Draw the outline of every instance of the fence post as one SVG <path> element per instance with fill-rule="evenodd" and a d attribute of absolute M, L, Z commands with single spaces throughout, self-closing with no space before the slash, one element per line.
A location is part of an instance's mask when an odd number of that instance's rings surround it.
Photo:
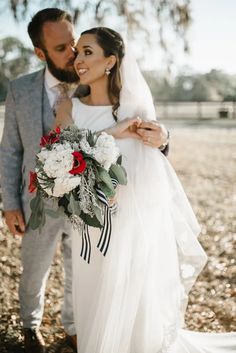
<path fill-rule="evenodd" d="M 166 101 L 164 101 L 164 115 L 167 120 L 168 117 L 168 102 Z"/>
<path fill-rule="evenodd" d="M 198 119 L 201 119 L 202 117 L 202 104 L 199 100 L 197 103 L 197 111 Z"/>

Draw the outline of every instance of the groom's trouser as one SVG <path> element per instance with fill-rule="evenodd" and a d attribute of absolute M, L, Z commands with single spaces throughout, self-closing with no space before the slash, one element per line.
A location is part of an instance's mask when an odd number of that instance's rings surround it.
<path fill-rule="evenodd" d="M 23 272 L 21 276 L 19 291 L 20 303 L 20 313 L 23 323 L 23 327 L 28 328 L 38 327 L 41 323 L 44 309 L 44 298 L 46 283 L 50 270 L 50 266 L 53 260 L 58 242 L 58 241 L 62 240 L 62 251 L 64 259 L 65 278 L 64 295 L 64 301 L 61 312 L 61 320 L 66 332 L 70 335 L 74 335 L 76 333 L 74 325 L 72 302 L 72 278 L 71 243 L 71 236 L 62 232 L 63 222 L 59 219 L 49 218 L 41 233 L 37 230 L 36 231 L 28 230 L 22 240 L 22 258 Z"/>

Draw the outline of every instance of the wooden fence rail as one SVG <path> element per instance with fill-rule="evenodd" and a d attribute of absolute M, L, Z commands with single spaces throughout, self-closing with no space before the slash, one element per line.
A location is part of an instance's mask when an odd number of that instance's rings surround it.
<path fill-rule="evenodd" d="M 158 101 L 154 104 L 156 105 L 156 110 L 158 118 L 163 119 L 186 119 L 190 118 L 197 119 L 212 119 L 221 118 L 236 119 L 236 102 L 224 102 L 218 101 L 220 102 L 215 101 L 203 102 L 176 102 Z"/>
<path fill-rule="evenodd" d="M 155 102 L 157 117 L 161 119 L 214 119 L 221 118 L 232 119 L 236 119 L 236 102 L 223 102 L 219 101 L 199 102 L 178 102 L 160 101 Z M 4 102 L 0 104 L 0 120 L 4 119 Z"/>

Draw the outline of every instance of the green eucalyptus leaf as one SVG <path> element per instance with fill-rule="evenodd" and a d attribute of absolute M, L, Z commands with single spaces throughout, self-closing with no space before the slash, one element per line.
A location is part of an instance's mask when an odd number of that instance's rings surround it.
<path fill-rule="evenodd" d="M 40 200 L 40 198 L 38 194 L 36 194 L 36 196 L 32 199 L 30 203 L 30 207 L 32 211 L 36 210 L 39 206 Z"/>
<path fill-rule="evenodd" d="M 105 184 L 106 184 L 106 185 L 110 190 L 114 190 L 113 184 L 112 183 L 111 178 L 109 174 L 105 169 L 101 167 L 97 167 L 97 168 L 101 182 Z"/>
<path fill-rule="evenodd" d="M 109 171 L 110 177 L 117 179 L 118 183 L 122 185 L 126 185 L 127 183 L 127 175 L 125 169 L 120 165 L 112 164 Z"/>
<path fill-rule="evenodd" d="M 97 228 L 102 228 L 102 224 L 99 221 L 96 216 L 92 217 L 87 214 L 85 214 L 82 210 L 81 212 L 80 217 L 87 225 Z"/>
<path fill-rule="evenodd" d="M 44 225 L 46 221 L 45 219 L 44 204 L 43 199 L 38 195 L 40 194 L 36 194 L 35 198 L 32 199 L 30 203 L 31 210 L 32 210 L 30 218 L 28 223 L 30 228 L 34 230 L 38 228 L 41 230 Z"/>
<path fill-rule="evenodd" d="M 122 155 L 119 155 L 119 156 L 116 163 L 120 165 L 122 164 Z"/>
<path fill-rule="evenodd" d="M 71 213 L 76 215 L 80 215 L 81 211 L 81 209 L 79 205 L 79 202 L 75 200 L 73 195 L 72 192 L 70 195 L 70 199 L 68 209 L 70 213 L 71 211 Z"/>
<path fill-rule="evenodd" d="M 37 213 L 33 211 L 31 214 L 28 224 L 28 226 L 33 230 L 37 230 L 35 229 L 39 228 L 41 222 L 41 218 L 39 217 L 38 213 Z"/>
<path fill-rule="evenodd" d="M 99 186 L 100 188 L 104 193 L 107 198 L 113 198 L 115 196 L 116 192 L 113 186 L 112 185 L 112 189 L 109 187 L 104 183 L 99 183 Z"/>
<path fill-rule="evenodd" d="M 93 147 L 94 147 L 96 140 L 95 142 L 95 138 L 96 134 L 95 136 L 91 131 L 88 131 L 87 138 L 87 140 L 90 146 Z"/>

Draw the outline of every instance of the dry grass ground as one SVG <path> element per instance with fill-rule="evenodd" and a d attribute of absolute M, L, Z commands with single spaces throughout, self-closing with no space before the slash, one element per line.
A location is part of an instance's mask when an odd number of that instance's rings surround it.
<path fill-rule="evenodd" d="M 171 150 L 169 158 L 174 166 L 192 203 L 193 207 L 202 226 L 202 232 L 200 240 L 209 257 L 208 263 L 191 292 L 186 318 L 187 327 L 194 330 L 222 332 L 231 331 L 236 331 L 236 291 L 235 287 L 236 279 L 236 261 L 235 257 L 236 241 L 236 129 L 213 129 L 194 127 L 190 128 L 179 128 L 171 130 Z M 0 218 L 0 270 L 0 353 L 22 352 L 21 344 L 22 340 L 19 319 L 18 287 L 21 270 L 20 255 L 20 239 L 12 237 L 6 230 Z M 60 305 L 63 295 L 62 289 L 63 283 L 63 275 L 60 250 L 58 247 L 47 288 L 44 319 L 42 325 L 42 331 L 46 339 L 49 353 L 60 352 L 68 353 L 71 351 L 63 346 L 63 331 L 60 325 Z"/>

